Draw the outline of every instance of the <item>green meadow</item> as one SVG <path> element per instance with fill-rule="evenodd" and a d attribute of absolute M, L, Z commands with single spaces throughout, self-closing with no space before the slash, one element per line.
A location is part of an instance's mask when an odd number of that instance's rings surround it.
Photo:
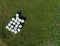
<path fill-rule="evenodd" d="M 0 0 L 0 46 L 60 46 L 60 0 Z M 5 27 L 11 19 L 11 18 L 15 16 L 15 15 L 18 11 L 22 11 L 23 12 L 22 15 L 27 17 L 27 18 L 24 25 L 23 30 L 22 28 L 21 32 L 19 32 L 16 34 L 13 33 L 7 30 Z"/>

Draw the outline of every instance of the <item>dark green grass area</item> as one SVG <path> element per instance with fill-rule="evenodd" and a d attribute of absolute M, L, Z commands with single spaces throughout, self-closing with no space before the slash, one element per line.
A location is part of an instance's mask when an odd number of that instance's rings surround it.
<path fill-rule="evenodd" d="M 1 44 L 0 42 L 1 46 L 60 46 L 60 0 L 0 0 L 0 38 L 2 39 L 1 43 L 2 42 Z M 16 12 L 19 12 L 17 11 L 21 11 L 24 13 L 22 15 L 27 17 L 27 21 L 26 19 L 24 27 L 21 31 L 22 32 L 18 32 L 17 34 L 14 34 L 8 31 L 5 27 L 11 19 L 14 15 L 15 17 Z M 3 44 L 5 45 L 2 45 Z"/>

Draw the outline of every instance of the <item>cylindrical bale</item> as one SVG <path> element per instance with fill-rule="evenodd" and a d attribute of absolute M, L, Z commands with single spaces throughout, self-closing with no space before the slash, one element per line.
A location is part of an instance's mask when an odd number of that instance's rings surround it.
<path fill-rule="evenodd" d="M 14 23 L 12 22 L 14 21 L 10 21 L 10 24 Z"/>
<path fill-rule="evenodd" d="M 8 23 L 8 26 L 11 26 L 11 23 Z"/>
<path fill-rule="evenodd" d="M 10 28 L 13 28 L 15 26 L 11 25 Z"/>
<path fill-rule="evenodd" d="M 19 25 L 19 28 L 22 28 L 22 25 Z"/>
<path fill-rule="evenodd" d="M 14 31 L 15 35 L 17 32 L 18 31 Z"/>
<path fill-rule="evenodd" d="M 7 29 L 10 27 L 6 26 L 6 30 Z"/>
<path fill-rule="evenodd" d="M 20 31 L 20 29 L 16 29 L 18 30 L 19 33 Z"/>
<path fill-rule="evenodd" d="M 24 19 L 23 20 L 22 18 L 21 23 L 24 23 Z"/>
<path fill-rule="evenodd" d="M 16 17 L 19 17 L 19 14 L 17 12 Z"/>
<path fill-rule="evenodd" d="M 15 18 L 12 18 L 12 21 L 15 21 Z"/>
<path fill-rule="evenodd" d="M 14 29 L 12 29 L 11 32 L 14 32 Z"/>

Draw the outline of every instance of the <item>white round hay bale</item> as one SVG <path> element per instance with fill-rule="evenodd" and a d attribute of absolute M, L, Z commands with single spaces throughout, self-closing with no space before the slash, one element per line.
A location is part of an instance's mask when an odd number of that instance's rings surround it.
<path fill-rule="evenodd" d="M 12 21 L 15 21 L 15 18 L 12 18 Z"/>
<path fill-rule="evenodd" d="M 14 21 L 10 21 L 10 24 L 14 23 L 12 22 Z"/>
<path fill-rule="evenodd" d="M 6 26 L 6 30 L 7 29 L 10 27 Z"/>
<path fill-rule="evenodd" d="M 19 23 L 21 22 L 17 22 L 17 25 L 21 24 Z"/>
<path fill-rule="evenodd" d="M 17 23 L 15 26 L 16 27 L 18 27 Z"/>
<path fill-rule="evenodd" d="M 13 28 L 13 25 L 11 25 L 11 28 Z"/>
<path fill-rule="evenodd" d="M 17 32 L 18 31 L 14 31 L 15 35 Z"/>
<path fill-rule="evenodd" d="M 11 32 L 14 32 L 14 29 L 12 29 Z"/>
<path fill-rule="evenodd" d="M 18 27 L 14 27 L 14 30 L 18 29 L 16 28 Z"/>
<path fill-rule="evenodd" d="M 19 25 L 19 28 L 22 28 L 22 25 Z"/>
<path fill-rule="evenodd" d="M 24 20 L 22 18 L 21 23 L 24 23 Z"/>
<path fill-rule="evenodd" d="M 21 22 L 21 19 L 17 20 L 20 22 Z"/>
<path fill-rule="evenodd" d="M 19 17 L 16 17 L 16 20 L 19 20 Z"/>
<path fill-rule="evenodd" d="M 19 14 L 17 12 L 16 17 L 19 17 Z"/>
<path fill-rule="evenodd" d="M 13 26 L 14 25 L 17 23 L 13 22 Z"/>
<path fill-rule="evenodd" d="M 11 26 L 10 22 L 9 24 L 8 22 L 8 26 Z"/>
<path fill-rule="evenodd" d="M 9 31 L 11 31 L 11 28 L 8 28 Z"/>
<path fill-rule="evenodd" d="M 17 20 L 14 21 L 17 22 Z"/>
<path fill-rule="evenodd" d="M 16 29 L 18 30 L 19 33 L 20 31 L 20 29 Z"/>

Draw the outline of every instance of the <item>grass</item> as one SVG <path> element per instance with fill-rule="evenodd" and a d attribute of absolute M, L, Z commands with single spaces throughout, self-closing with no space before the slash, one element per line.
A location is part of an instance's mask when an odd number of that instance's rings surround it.
<path fill-rule="evenodd" d="M 0 37 L 2 40 L 1 39 L 2 42 L 1 43 L 5 44 L 7 46 L 60 46 L 60 10 L 59 12 L 60 8 L 60 0 L 0 0 Z M 6 29 L 5 28 L 5 27 L 9 21 L 10 21 L 13 16 L 15 16 L 16 12 L 19 12 L 17 11 L 22 11 L 23 12 L 23 16 L 26 16 L 27 17 L 27 21 L 26 19 L 24 27 L 21 31 L 22 32 L 17 33 L 19 34 L 14 34 L 10 32 Z M 5 37 L 3 36 L 2 31 L 4 31 Z M 5 45 L 0 45 L 3 46 Z"/>

